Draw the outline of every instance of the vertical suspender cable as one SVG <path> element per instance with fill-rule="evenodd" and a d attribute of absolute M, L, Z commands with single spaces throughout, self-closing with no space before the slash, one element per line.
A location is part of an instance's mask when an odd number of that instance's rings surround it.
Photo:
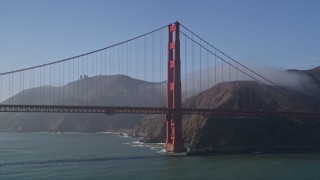
<path fill-rule="evenodd" d="M 11 76 L 11 95 L 12 99 L 11 97 L 12 101 L 12 105 L 14 102 L 14 100 L 13 87 L 14 89 L 13 85 L 14 73 L 12 73 Z"/>
<path fill-rule="evenodd" d="M 224 80 L 224 61 L 221 61 L 221 66 L 222 64 L 221 69 L 222 67 L 222 73 L 221 82 L 225 81 Z M 222 58 L 223 60 L 223 55 Z"/>
<path fill-rule="evenodd" d="M 85 88 L 84 88 L 86 92 L 86 97 L 87 95 L 86 100 L 86 104 L 88 107 L 89 103 L 89 92 L 88 88 L 89 84 L 89 78 L 88 80 L 89 76 L 89 55 L 86 56 L 87 69 L 87 73 L 86 73 L 88 77 L 88 78 L 85 79 Z"/>
<path fill-rule="evenodd" d="M 76 58 L 72 60 L 72 70 L 73 68 L 72 73 L 72 82 L 73 80 L 72 85 L 72 92 L 75 93 L 76 93 L 75 88 L 75 80 L 76 82 L 75 75 L 75 61 L 78 61 L 79 59 L 80 58 Z M 72 94 L 72 105 L 76 105 L 75 101 L 75 97 L 74 95 L 76 94 Z"/>
<path fill-rule="evenodd" d="M 112 73 L 112 49 L 113 48 L 109 49 L 109 75 L 110 73 L 109 80 L 109 84 L 108 91 L 111 92 L 112 92 L 111 89 L 111 79 L 112 75 L 111 77 Z M 108 103 L 108 105 L 113 105 L 110 103 Z"/>
<path fill-rule="evenodd" d="M 151 40 L 152 47 L 151 52 L 151 57 L 152 55 L 151 59 L 152 73 L 151 71 L 152 79 L 152 104 L 154 104 L 154 71 L 155 73 L 154 66 L 154 52 L 155 54 L 154 49 L 154 33 L 152 33 Z"/>
<path fill-rule="evenodd" d="M 125 57 L 126 61 L 126 75 L 130 77 L 129 70 L 129 62 L 128 57 L 129 53 L 128 55 L 129 51 L 128 53 L 129 47 L 128 48 L 130 40 L 127 44 L 126 42 L 126 59 Z M 128 83 L 126 83 L 127 87 L 126 96 L 127 96 L 126 101 L 127 99 L 127 106 L 130 106 L 129 101 L 129 89 L 130 85 L 129 87 Z M 128 78 L 127 81 L 129 80 Z"/>
<path fill-rule="evenodd" d="M 12 99 L 11 97 L 12 100 L 11 101 L 13 105 L 14 101 L 13 87 L 14 89 L 13 85 L 14 73 L 12 73 L 11 76 L 11 95 Z"/>
<path fill-rule="evenodd" d="M 194 43 L 193 34 L 192 36 L 192 77 L 193 91 L 192 90 L 193 94 L 193 97 L 195 95 L 194 88 L 194 78 L 195 74 L 194 67 L 195 63 L 194 65 L 194 58 L 195 54 L 194 49 Z"/>
<path fill-rule="evenodd" d="M 146 37 L 144 37 L 144 46 L 143 44 L 144 50 L 144 58 L 143 63 L 144 61 L 143 65 L 143 69 L 144 73 L 143 71 L 143 77 L 146 82 Z"/>
<path fill-rule="evenodd" d="M 24 77 L 24 71 L 22 71 L 21 74 L 21 79 L 20 77 L 21 83 L 20 93 L 21 95 L 20 100 L 20 104 L 23 105 L 24 103 L 24 89 L 23 85 Z"/>
<path fill-rule="evenodd" d="M 146 52 L 147 54 L 146 45 L 147 44 L 146 41 L 147 41 L 145 36 L 144 39 L 144 47 L 143 45 L 144 49 L 144 53 L 143 51 L 144 55 L 143 62 L 144 67 L 143 65 L 143 78 L 145 82 L 146 80 L 146 55 L 147 57 Z"/>
<path fill-rule="evenodd" d="M 55 98 L 56 99 L 55 97 L 56 93 L 56 87 L 55 89 L 54 87 L 56 86 L 54 86 L 55 82 L 55 64 L 53 64 L 53 72 L 52 70 L 53 74 L 53 83 L 52 87 L 53 85 L 52 89 L 53 87 L 54 89 L 52 90 L 55 90 L 55 91 L 52 92 L 52 97 L 53 105 L 57 105 L 56 104 Z"/>
<path fill-rule="evenodd" d="M 11 86 L 11 74 L 8 74 L 8 94 L 9 104 L 11 104 L 11 88 L 10 90 Z"/>
<path fill-rule="evenodd" d="M 95 71 L 93 76 L 95 76 L 95 88 L 96 88 L 93 99 L 96 99 L 94 100 L 93 101 L 93 105 L 98 105 L 99 100 L 98 99 L 98 92 L 99 94 L 98 88 L 99 90 L 98 83 L 98 66 L 97 68 L 98 64 L 98 53 L 95 53 L 95 64 L 96 66 Z M 94 104 L 95 101 L 97 104 Z"/>
<path fill-rule="evenodd" d="M 47 79 L 46 74 L 47 70 L 46 72 L 44 68 L 43 75 L 43 81 L 44 90 L 45 92 L 46 81 L 46 77 Z M 45 100 L 46 97 L 44 93 L 43 94 L 43 105 L 47 104 L 46 103 L 45 101 L 46 99 Z"/>
<path fill-rule="evenodd" d="M 200 85 L 199 90 L 200 88 L 199 94 L 202 90 L 201 84 L 202 78 L 202 76 L 201 78 L 202 74 L 202 65 L 201 60 L 202 62 L 202 56 L 201 58 L 202 54 L 202 50 L 201 41 L 200 39 L 200 48 L 199 52 L 200 56 Z"/>
<path fill-rule="evenodd" d="M 42 105 L 42 101 L 43 97 L 42 99 L 43 93 L 42 94 L 43 88 L 42 83 L 43 79 L 42 72 L 43 67 L 40 67 L 39 69 L 40 75 L 39 80 L 40 78 L 40 88 L 39 86 L 40 90 L 39 88 L 40 93 L 38 94 L 40 94 L 40 98 L 38 104 Z"/>
<path fill-rule="evenodd" d="M 187 88 L 187 83 L 188 85 L 187 80 L 187 39 L 185 35 L 184 38 L 185 36 L 184 41 L 184 47 L 185 45 L 184 49 L 185 53 L 184 51 L 185 60 L 183 61 L 185 61 L 184 66 L 184 70 L 185 68 L 184 72 L 185 86 L 184 92 L 187 93 L 188 89 Z M 186 30 L 185 28 L 185 32 L 186 34 Z"/>
<path fill-rule="evenodd" d="M 11 78 L 12 74 L 10 72 L 9 77 L 9 100 L 10 104 L 12 104 L 12 100 L 11 87 Z"/>
<path fill-rule="evenodd" d="M 215 55 L 214 54 L 215 66 L 215 70 L 214 74 L 215 72 L 214 81 L 214 85 L 218 84 L 217 83 L 217 64 L 216 55 Z M 215 53 L 216 54 L 216 51 Z"/>
<path fill-rule="evenodd" d="M 162 31 L 160 31 L 159 34 L 159 82 L 161 83 L 159 87 L 160 87 L 160 95 L 161 99 L 163 97 L 162 94 L 163 96 L 162 91 L 163 93 L 162 88 L 162 38 L 161 40 L 162 36 Z M 162 104 L 159 104 L 159 106 L 162 106 Z"/>
<path fill-rule="evenodd" d="M 115 73 L 114 75 L 115 68 L 115 64 L 114 66 L 115 62 L 115 48 L 112 48 L 112 66 L 113 78 L 114 80 L 115 75 L 114 77 Z M 114 94 L 114 86 L 112 86 L 112 94 Z M 114 106 L 115 104 L 115 100 L 113 97 L 113 101 L 112 102 Z"/>
<path fill-rule="evenodd" d="M 210 81 L 209 70 L 209 54 L 207 50 L 207 89 L 211 88 L 210 87 L 209 85 Z"/>
<path fill-rule="evenodd" d="M 3 88 L 2 78 L 3 80 L 2 76 L 3 78 L 2 74 L 0 77 L 1 91 L 0 89 L 1 93 L 0 91 L 0 96 L 1 100 L 0 98 L 0 102 L 1 104 L 3 100 L 2 96 L 3 90 L 2 88 Z"/>
<path fill-rule="evenodd" d="M 90 58 L 92 59 L 90 59 L 91 63 L 91 78 L 95 77 L 94 76 L 94 57 L 93 59 L 94 54 L 91 54 Z M 94 83 L 93 82 L 93 84 L 94 84 Z M 90 86 L 89 85 L 89 87 L 90 87 Z"/>
<path fill-rule="evenodd" d="M 146 37 L 146 49 L 145 54 L 146 52 L 145 63 L 146 65 L 145 66 L 146 70 L 145 68 L 145 79 L 147 82 L 148 68 L 148 36 L 144 36 Z"/>
<path fill-rule="evenodd" d="M 9 104 L 11 104 L 11 74 L 12 73 L 8 74 L 8 94 Z"/>
<path fill-rule="evenodd" d="M 103 63 L 103 51 L 101 51 L 100 54 L 100 63 L 101 69 L 100 67 L 100 72 L 99 81 L 100 79 L 99 83 L 100 89 L 99 87 L 100 91 L 100 92 L 98 96 L 98 99 L 100 99 L 100 106 L 102 106 L 103 102 L 103 97 L 102 99 L 103 95 L 103 86 L 104 88 L 103 83 L 103 75 L 102 77 L 103 73 L 103 66 L 104 68 Z"/>
<path fill-rule="evenodd" d="M 123 45 L 119 45 L 120 49 L 121 47 L 120 52 L 120 62 L 119 60 L 120 64 L 120 73 L 118 73 L 124 75 L 124 70 L 125 70 L 123 66 L 124 66 L 123 51 Z"/>
<path fill-rule="evenodd" d="M 52 85 L 53 87 L 52 78 L 52 65 L 49 65 L 49 92 L 48 103 L 49 105 L 53 105 L 52 100 Z"/>
<path fill-rule="evenodd" d="M 18 77 L 19 85 L 18 89 L 17 98 L 18 99 L 16 103 L 16 104 L 20 104 L 21 106 L 22 102 L 22 98 L 21 83 L 21 73 L 22 73 L 20 70 L 19 75 L 19 79 Z M 19 93 L 19 97 L 18 95 Z"/>
<path fill-rule="evenodd" d="M 83 71 L 83 57 L 79 57 L 76 62 L 77 62 L 77 73 L 78 71 L 76 78 L 77 80 L 78 78 L 77 83 L 77 88 L 76 92 L 78 93 L 76 93 L 74 98 L 77 98 L 77 105 L 80 105 L 78 106 L 82 105 L 82 103 L 83 99 L 80 100 L 80 82 L 80 80 L 82 84 L 84 83 L 81 77 L 82 77 Z M 81 68 L 82 70 L 80 74 L 80 62 L 81 64 Z M 82 90 L 83 88 L 83 87 L 81 88 Z"/>
<path fill-rule="evenodd" d="M 69 103 L 71 103 L 70 99 L 71 101 L 71 91 L 70 93 L 71 89 L 71 83 L 70 85 L 71 81 L 71 61 L 74 61 L 72 60 L 74 59 L 68 61 L 68 82 L 65 84 L 68 85 L 67 88 L 68 92 L 68 96 L 66 104 L 67 103 L 68 105 L 72 105 Z"/>
<path fill-rule="evenodd" d="M 131 41 L 129 41 L 127 45 L 127 53 L 126 51 L 127 55 L 127 72 L 129 77 L 131 77 L 131 72 L 130 59 L 130 55 L 129 57 L 130 51 Z"/>
<path fill-rule="evenodd" d="M 62 90 L 61 81 L 61 73 L 62 75 L 61 70 L 61 63 L 59 63 L 59 72 L 58 70 L 59 74 L 59 81 L 58 85 L 59 91 L 59 96 L 58 101 L 59 99 L 58 104 L 59 106 L 60 104 L 62 99 L 61 96 L 61 88 Z"/>
<path fill-rule="evenodd" d="M 109 77 L 109 74 L 111 73 L 107 73 L 107 69 L 109 69 L 107 66 L 107 50 L 105 50 L 104 53 L 104 60 L 105 64 L 104 75 L 104 84 L 103 88 L 104 96 L 105 97 L 103 102 L 103 106 L 104 105 L 106 106 L 107 104 L 105 103 L 107 103 L 105 98 L 107 97 L 107 91 L 108 93 L 107 87 L 108 83 L 107 85 L 107 81 Z"/>
<path fill-rule="evenodd" d="M 230 70 L 231 66 L 229 65 L 228 64 L 229 76 L 229 81 L 231 81 L 231 71 Z M 230 59 L 229 62 L 231 65 Z"/>
<path fill-rule="evenodd" d="M 31 78 L 32 80 L 31 72 L 31 68 L 29 71 L 29 77 L 30 75 L 29 80 L 29 94 L 28 98 L 29 96 L 28 100 L 28 104 L 31 104 L 31 97 L 32 99 L 31 94 L 32 96 L 31 91 L 32 91 L 31 86 Z"/>
<path fill-rule="evenodd" d="M 130 73 L 130 77 L 132 77 L 133 79 L 132 67 L 133 69 L 132 64 L 132 41 L 130 41 L 129 50 L 129 64 L 130 70 L 129 68 Z"/>
<path fill-rule="evenodd" d="M 120 58 L 120 46 L 117 46 L 117 58 L 116 62 L 118 67 L 118 71 L 117 74 L 120 74 L 120 62 L 119 64 Z"/>
<path fill-rule="evenodd" d="M 99 104 L 98 95 L 99 91 L 98 82 L 98 77 L 99 79 L 98 74 L 98 54 L 97 52 L 93 54 L 95 54 L 95 60 L 94 60 L 96 67 L 95 71 L 93 72 L 93 76 L 95 79 L 95 85 L 92 87 L 96 88 L 96 90 L 94 94 L 93 94 L 94 96 L 92 100 L 92 105 L 94 105 L 94 106 Z M 98 104 L 93 103 L 95 102 Z"/>
<path fill-rule="evenodd" d="M 35 87 L 34 84 L 35 80 L 34 71 L 36 70 L 32 69 L 32 99 L 33 103 L 31 104 L 35 105 L 35 91 L 34 93 L 35 89 Z"/>
<path fill-rule="evenodd" d="M 60 84 L 61 94 L 60 92 L 61 100 L 61 105 L 64 105 L 64 63 L 61 63 L 61 68 L 60 66 L 61 70 L 61 75 L 60 82 L 61 80 Z"/>
<path fill-rule="evenodd" d="M 244 73 L 242 73 L 242 78 L 244 82 L 246 79 L 245 68 L 243 70 Z"/>
<path fill-rule="evenodd" d="M 132 79 L 133 77 L 131 73 L 132 73 L 131 60 L 131 41 L 129 41 L 129 46 L 128 59 L 129 63 L 128 61 L 129 75 Z M 131 98 L 129 100 L 130 106 L 133 106 L 132 96 L 128 97 Z"/>
<path fill-rule="evenodd" d="M 140 44 L 140 40 L 138 38 L 137 42 L 138 40 L 137 50 L 138 64 L 137 68 L 138 66 L 138 79 L 140 79 L 140 46 L 139 48 Z"/>
<path fill-rule="evenodd" d="M 80 71 L 80 61 L 78 64 L 78 77 L 80 76 L 80 80 L 78 82 L 77 85 L 78 83 L 78 95 L 79 105 L 84 105 L 85 99 L 86 98 L 82 98 L 85 96 L 85 82 L 86 84 L 85 80 L 81 79 L 81 75 L 82 76 L 84 76 L 85 75 L 84 60 L 85 57 L 81 57 L 81 74 Z M 80 81 L 81 80 L 81 87 L 82 91 L 80 91 Z M 81 100 L 80 102 L 80 93 L 82 93 Z"/>
<path fill-rule="evenodd" d="M 237 71 L 238 65 L 236 64 L 235 72 L 236 74 L 236 79 L 234 80 L 238 81 L 239 80 L 238 77 L 238 69 Z"/>
<path fill-rule="evenodd" d="M 26 105 L 26 99 L 28 98 L 25 97 L 26 95 L 24 86 L 25 80 L 24 81 L 25 71 L 21 72 L 23 73 L 22 78 L 23 76 L 22 84 L 22 88 L 24 92 L 23 95 L 24 102 Z"/>

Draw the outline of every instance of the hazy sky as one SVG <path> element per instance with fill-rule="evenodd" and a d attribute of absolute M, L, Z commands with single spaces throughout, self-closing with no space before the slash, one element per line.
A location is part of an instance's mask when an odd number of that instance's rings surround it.
<path fill-rule="evenodd" d="M 27 0 L 0 0 L 0 72 L 12 70 L 58 60 L 104 47 L 168 24 L 177 20 L 231 56 L 245 64 L 250 63 L 264 64 L 284 69 L 289 68 L 306 69 L 320 65 L 320 1 L 302 0 L 297 1 L 291 0 L 264 0 L 254 0 L 250 1 L 242 0 L 225 0 L 221 1 L 209 0 L 187 0 L 183 1 L 165 0 L 152 1 L 148 0 L 116 0 L 112 1 L 102 0 Z"/>

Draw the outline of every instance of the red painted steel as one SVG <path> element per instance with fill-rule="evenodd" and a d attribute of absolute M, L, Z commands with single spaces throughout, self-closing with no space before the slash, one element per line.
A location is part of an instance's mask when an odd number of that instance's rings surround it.
<path fill-rule="evenodd" d="M 174 22 L 176 23 L 168 25 L 168 56 L 167 79 L 167 88 L 166 107 L 174 111 L 166 112 L 166 145 L 165 147 L 167 152 L 180 152 L 184 150 L 184 143 L 182 138 L 181 125 L 182 115 L 181 111 L 175 111 L 181 109 L 181 88 L 180 57 L 179 22 Z"/>

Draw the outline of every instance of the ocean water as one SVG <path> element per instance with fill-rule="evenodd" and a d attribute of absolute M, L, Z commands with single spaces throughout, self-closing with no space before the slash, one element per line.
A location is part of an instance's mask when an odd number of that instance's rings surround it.
<path fill-rule="evenodd" d="M 252 154 L 230 155 L 194 156 L 190 157 L 182 154 L 171 155 L 164 153 L 162 144 L 147 144 L 139 143 L 137 138 L 123 137 L 114 134 L 104 133 L 91 134 L 75 133 L 60 134 L 40 133 L 0 133 L 0 179 L 320 179 L 320 153 L 280 154 Z"/>

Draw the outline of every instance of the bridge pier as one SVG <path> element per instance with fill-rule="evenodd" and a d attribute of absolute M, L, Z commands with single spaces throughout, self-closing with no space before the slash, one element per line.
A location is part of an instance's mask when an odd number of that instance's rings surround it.
<path fill-rule="evenodd" d="M 167 76 L 167 91 L 166 104 L 167 108 L 173 111 L 166 113 L 166 143 L 165 148 L 167 152 L 180 152 L 185 151 L 184 144 L 182 137 L 181 126 L 182 115 L 180 111 L 174 111 L 181 108 L 181 72 L 180 55 L 179 26 L 179 22 L 174 22 L 176 23 L 168 25 L 168 53 Z"/>
<path fill-rule="evenodd" d="M 181 123 L 182 118 L 182 114 L 180 113 L 173 113 L 172 115 L 170 114 L 166 114 L 166 128 L 167 133 L 166 135 L 167 137 L 166 141 L 165 148 L 167 152 L 181 152 L 185 151 L 184 142 L 182 138 Z"/>

